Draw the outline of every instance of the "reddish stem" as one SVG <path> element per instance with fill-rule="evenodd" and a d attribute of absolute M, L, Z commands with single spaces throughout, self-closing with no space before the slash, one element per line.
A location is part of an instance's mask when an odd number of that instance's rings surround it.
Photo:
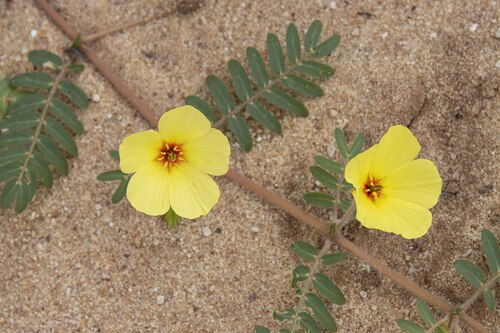
<path fill-rule="evenodd" d="M 286 200 L 258 185 L 247 177 L 239 174 L 233 170 L 229 170 L 226 177 L 255 193 L 267 201 L 274 204 L 296 218 L 301 222 L 306 224 L 312 227 L 322 234 L 330 238 L 340 246 L 353 255 L 376 269 L 382 274 L 395 282 L 411 293 L 445 312 L 449 313 L 454 311 L 455 307 L 449 304 L 441 298 L 421 288 L 416 284 L 390 268 L 380 260 L 370 255 L 340 234 L 331 235 L 329 226 L 319 220 Z M 156 126 L 157 120 L 155 113 L 151 111 L 143 101 L 137 96 L 133 92 L 123 81 L 120 77 L 113 72 L 84 42 L 78 49 L 87 56 L 97 69 L 129 103 L 139 111 L 149 122 L 152 126 Z M 70 39 L 75 40 L 78 34 L 72 30 L 59 13 L 45 0 L 34 0 L 37 5 L 47 14 Z M 488 333 L 487 329 L 468 315 L 464 313 L 459 317 L 471 328 L 477 332 L 484 333 Z"/>

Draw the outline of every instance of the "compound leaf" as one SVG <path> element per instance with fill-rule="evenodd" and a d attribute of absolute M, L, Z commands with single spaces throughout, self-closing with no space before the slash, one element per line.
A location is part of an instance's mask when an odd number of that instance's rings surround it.
<path fill-rule="evenodd" d="M 251 117 L 254 119 L 264 127 L 275 133 L 281 134 L 282 130 L 281 124 L 273 113 L 268 110 L 258 102 L 248 103 L 247 110 Z"/>

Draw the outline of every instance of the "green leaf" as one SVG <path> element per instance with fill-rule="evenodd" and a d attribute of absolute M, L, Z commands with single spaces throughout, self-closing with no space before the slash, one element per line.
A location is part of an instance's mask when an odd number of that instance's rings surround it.
<path fill-rule="evenodd" d="M 3 134 L 0 135 L 0 148 L 6 149 L 7 148 L 20 145 L 27 145 L 31 143 L 33 139 L 33 133 L 30 131 L 24 131 L 20 130 L 22 131 L 14 131 Z"/>
<path fill-rule="evenodd" d="M 425 331 L 423 328 L 416 324 L 410 321 L 402 319 L 397 319 L 396 322 L 399 328 L 408 333 L 425 333 Z"/>
<path fill-rule="evenodd" d="M 27 169 L 27 173 L 29 177 L 28 192 L 28 203 L 32 200 L 35 195 L 37 187 L 37 173 L 35 168 L 32 164 L 28 164 Z"/>
<path fill-rule="evenodd" d="M 209 103 L 205 100 L 197 96 L 192 95 L 185 97 L 185 103 L 194 107 L 205 115 L 206 118 L 212 123 L 216 121 L 217 117 Z"/>
<path fill-rule="evenodd" d="M 291 333 L 290 330 L 286 329 L 281 329 L 280 328 L 279 333 Z"/>
<path fill-rule="evenodd" d="M 164 216 L 164 220 L 166 224 L 168 229 L 173 229 L 177 227 L 180 223 L 182 219 L 181 217 L 176 214 L 172 208 L 170 208 L 166 214 Z"/>
<path fill-rule="evenodd" d="M 23 159 L 27 156 L 28 152 L 28 147 L 15 147 L 7 150 L 3 150 L 0 155 L 0 166 L 2 166 L 7 163 L 9 163 L 14 160 L 19 160 Z"/>
<path fill-rule="evenodd" d="M 297 92 L 303 95 L 311 97 L 318 97 L 323 95 L 323 90 L 319 86 L 312 82 L 304 79 L 298 76 L 293 75 L 289 74 L 291 75 L 286 75 L 282 81 L 283 86 L 287 88 Z"/>
<path fill-rule="evenodd" d="M 44 156 L 46 160 L 50 162 L 58 172 L 62 175 L 67 175 L 68 171 L 68 165 L 64 155 L 49 138 L 45 136 L 41 136 L 38 141 L 37 146 L 41 152 Z"/>
<path fill-rule="evenodd" d="M 32 62 L 37 69 L 41 69 L 47 67 L 54 69 L 58 69 L 62 67 L 63 61 L 60 57 L 53 53 L 45 50 L 34 50 L 29 53 L 28 56 L 29 61 Z"/>
<path fill-rule="evenodd" d="M 30 129 L 34 127 L 38 124 L 40 117 L 40 113 L 35 111 L 29 111 L 15 114 L 11 114 L 9 118 L 1 122 L 0 123 L 0 128 L 7 128 L 13 131 L 18 131 L 23 130 Z"/>
<path fill-rule="evenodd" d="M 23 162 L 16 160 L 15 160 L 0 166 L 0 182 L 2 182 L 11 178 L 19 174 L 23 166 Z"/>
<path fill-rule="evenodd" d="M 68 133 L 64 127 L 55 120 L 51 118 L 46 118 L 45 123 L 44 129 L 53 139 L 57 143 L 69 154 L 72 156 L 76 156 L 78 153 L 77 147 L 70 133 Z"/>
<path fill-rule="evenodd" d="M 307 261 L 311 261 L 314 260 L 315 256 L 317 255 L 317 251 L 315 247 L 312 245 L 304 241 L 300 240 L 298 240 L 291 245 L 291 251 L 297 255 L 300 258 Z"/>
<path fill-rule="evenodd" d="M 481 237 L 482 245 L 484 252 L 490 271 L 493 273 L 500 271 L 500 251 L 498 241 L 492 232 L 484 228 L 481 233 Z"/>
<path fill-rule="evenodd" d="M 291 64 L 295 64 L 297 61 L 301 59 L 301 49 L 300 38 L 298 30 L 294 23 L 290 23 L 287 29 L 286 34 L 286 41 L 287 53 L 288 59 Z"/>
<path fill-rule="evenodd" d="M 306 51 L 310 51 L 312 49 L 316 48 L 318 42 L 321 34 L 322 29 L 322 25 L 321 21 L 317 20 L 316 20 L 311 23 L 305 35 L 304 43 L 304 47 Z"/>
<path fill-rule="evenodd" d="M 300 312 L 299 315 L 300 325 L 304 332 L 309 333 L 321 333 L 320 329 L 314 320 L 311 315 L 310 315 L 306 312 Z"/>
<path fill-rule="evenodd" d="M 21 113 L 29 111 L 42 110 L 45 105 L 46 99 L 42 94 L 38 93 L 34 93 L 27 95 L 20 99 L 11 106 L 9 109 L 10 116 L 17 113 Z"/>
<path fill-rule="evenodd" d="M 71 73 L 78 73 L 83 72 L 84 68 L 84 65 L 80 64 L 73 64 L 68 67 L 68 71 Z"/>
<path fill-rule="evenodd" d="M 256 325 L 255 328 L 255 332 L 258 333 L 271 333 L 271 331 L 267 328 L 262 326 Z"/>
<path fill-rule="evenodd" d="M 126 192 L 127 188 L 130 178 L 125 178 L 125 179 L 121 181 L 119 185 L 115 191 L 112 197 L 112 203 L 115 204 L 122 200 Z"/>
<path fill-rule="evenodd" d="M 5 78 L 0 81 L 0 122 L 4 119 L 10 109 L 12 105 L 22 98 L 28 95 L 33 93 L 33 92 L 22 90 L 17 89 L 10 85 L 10 78 Z"/>
<path fill-rule="evenodd" d="M 328 55 L 333 52 L 340 42 L 340 36 L 338 35 L 334 35 L 329 38 L 318 45 L 315 49 L 313 55 L 314 58 L 320 58 L 325 56 Z"/>
<path fill-rule="evenodd" d="M 493 291 L 488 289 L 484 289 L 483 291 L 483 295 L 485 299 L 485 302 L 487 306 L 489 312 L 492 313 L 495 309 L 496 305 L 494 293 Z"/>
<path fill-rule="evenodd" d="M 351 201 L 346 199 L 342 199 L 339 204 L 339 208 L 344 212 L 346 212 L 348 211 L 350 207 L 352 202 Z M 354 212 L 353 213 L 354 215 Z"/>
<path fill-rule="evenodd" d="M 109 181 L 122 180 L 125 178 L 126 174 L 125 174 L 120 170 L 111 170 L 113 171 L 109 171 L 99 174 L 96 178 L 100 181 Z"/>
<path fill-rule="evenodd" d="M 334 197 L 331 195 L 318 192 L 311 192 L 304 195 L 304 200 L 309 203 L 312 204 L 327 208 L 333 207 L 334 205 L 334 201 L 333 203 Z"/>
<path fill-rule="evenodd" d="M 332 76 L 334 72 L 333 68 L 327 65 L 320 63 L 312 61 L 308 61 L 302 60 L 295 68 L 297 71 L 307 76 L 320 78 Z"/>
<path fill-rule="evenodd" d="M 296 288 L 297 286 L 297 282 L 301 281 L 305 281 L 309 275 L 310 271 L 310 270 L 307 266 L 301 265 L 297 265 L 292 272 L 293 277 L 292 280 L 292 288 Z"/>
<path fill-rule="evenodd" d="M 254 48 L 247 48 L 247 60 L 253 77 L 257 86 L 261 89 L 267 85 L 269 81 L 269 77 L 264 64 L 262 57 L 258 51 Z"/>
<path fill-rule="evenodd" d="M 281 125 L 275 115 L 259 103 L 258 102 L 248 103 L 247 110 L 251 117 L 254 119 L 264 127 L 269 130 L 276 133 L 281 134 L 282 130 Z"/>
<path fill-rule="evenodd" d="M 248 126 L 244 118 L 238 115 L 234 115 L 236 116 L 231 116 L 228 120 L 228 126 L 231 131 L 235 136 L 238 143 L 243 150 L 248 151 L 251 149 L 253 142 L 251 134 L 250 134 Z"/>
<path fill-rule="evenodd" d="M 325 275 L 321 273 L 316 273 L 312 283 L 317 292 L 331 301 L 336 304 L 341 305 L 345 303 L 345 297 L 341 291 L 332 280 Z"/>
<path fill-rule="evenodd" d="M 315 317 L 319 322 L 323 328 L 329 331 L 336 332 L 337 330 L 337 326 L 333 318 L 327 308 L 319 297 L 313 293 L 307 293 L 306 296 L 305 305 L 311 308 Z"/>
<path fill-rule="evenodd" d="M 417 299 L 416 304 L 417 311 L 419 315 L 424 322 L 429 325 L 432 325 L 437 322 L 432 312 L 428 306 L 423 300 L 419 299 Z"/>
<path fill-rule="evenodd" d="M 275 34 L 269 33 L 267 36 L 267 45 L 269 60 L 270 65 L 272 73 L 277 77 L 283 73 L 285 69 L 285 64 L 283 52 L 280 42 L 278 38 Z"/>
<path fill-rule="evenodd" d="M 81 108 L 86 108 L 89 102 L 87 97 L 83 91 L 76 85 L 72 81 L 68 80 L 62 80 L 59 85 L 59 92 L 60 92 L 69 98 L 72 103 Z"/>
<path fill-rule="evenodd" d="M 46 188 L 51 188 L 53 185 L 53 178 L 52 173 L 49 168 L 47 162 L 40 153 L 36 152 L 34 152 L 32 161 L 33 165 L 37 173 L 38 177 Z"/>
<path fill-rule="evenodd" d="M 289 320 L 287 321 L 293 320 L 293 319 L 295 315 L 295 310 L 292 308 L 291 308 L 285 313 L 279 313 L 275 311 L 273 313 L 273 319 L 280 322 L 282 321 Z"/>
<path fill-rule="evenodd" d="M 337 128 L 336 127 L 334 134 L 337 145 L 341 156 L 345 158 L 347 158 L 349 153 L 349 150 L 348 150 L 346 141 L 344 133 L 341 129 Z"/>
<path fill-rule="evenodd" d="M 322 256 L 321 259 L 322 264 L 326 266 L 339 263 L 343 261 L 347 258 L 347 254 L 342 252 L 336 252 L 338 253 L 333 253 Z"/>
<path fill-rule="evenodd" d="M 15 212 L 18 213 L 22 212 L 27 206 L 30 200 L 28 184 L 26 182 L 22 181 L 22 182 L 16 184 L 15 205 Z"/>
<path fill-rule="evenodd" d="M 57 99 L 53 99 L 51 105 L 50 112 L 49 114 L 56 117 L 59 120 L 66 126 L 76 134 L 82 134 L 84 131 L 82 123 L 80 122 L 71 109 L 67 104 Z"/>
<path fill-rule="evenodd" d="M 240 100 L 245 101 L 249 99 L 252 94 L 252 90 L 250 82 L 248 77 L 242 65 L 238 61 L 234 60 L 230 60 L 228 63 L 228 68 L 232 78 L 234 87 L 237 95 Z"/>
<path fill-rule="evenodd" d="M 120 159 L 119 152 L 116 150 L 111 150 L 110 149 L 109 154 L 114 160 L 120 161 Z"/>
<path fill-rule="evenodd" d="M 336 189 L 338 186 L 338 182 L 337 178 L 318 166 L 311 166 L 309 169 L 314 178 L 318 181 L 324 186 L 329 189 Z"/>
<path fill-rule="evenodd" d="M 458 273 L 463 277 L 476 288 L 480 288 L 483 283 L 485 279 L 484 274 L 480 268 L 471 262 L 466 260 L 458 260 L 453 263 Z"/>
<path fill-rule="evenodd" d="M 211 94 L 216 104 L 219 111 L 223 114 L 227 115 L 234 107 L 234 102 L 230 92 L 225 84 L 217 77 L 213 75 L 211 75 L 206 78 L 206 83 Z"/>
<path fill-rule="evenodd" d="M 15 198 L 16 194 L 17 186 L 16 187 L 17 181 L 17 179 L 13 179 L 10 181 L 4 186 L 0 196 L 0 207 L 3 209 L 7 209 L 11 205 Z"/>
<path fill-rule="evenodd" d="M 351 159 L 361 152 L 362 148 L 363 150 L 364 142 L 364 135 L 360 133 L 355 138 L 349 152 L 349 158 Z"/>
<path fill-rule="evenodd" d="M 40 72 L 33 72 L 29 73 L 25 73 L 19 74 L 11 78 L 10 84 L 16 87 L 31 88 L 50 89 L 53 83 L 53 79 L 49 74 Z"/>
<path fill-rule="evenodd" d="M 308 115 L 308 111 L 306 107 L 299 101 L 293 97 L 275 88 L 270 88 L 268 92 L 265 93 L 265 97 L 268 102 L 280 108 L 284 109 L 293 115 L 301 117 L 305 117 Z"/>
<path fill-rule="evenodd" d="M 342 166 L 338 163 L 328 158 L 323 156 L 318 155 L 314 157 L 314 159 L 315 163 L 319 166 L 327 171 L 332 172 L 336 174 L 343 174 L 343 170 Z"/>

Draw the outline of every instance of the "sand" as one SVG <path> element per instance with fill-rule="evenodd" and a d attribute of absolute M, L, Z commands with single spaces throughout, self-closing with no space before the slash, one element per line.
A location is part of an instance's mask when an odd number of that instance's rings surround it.
<path fill-rule="evenodd" d="M 417 283 L 454 304 L 461 304 L 474 290 L 452 270 L 455 259 L 468 259 L 487 270 L 480 244 L 480 231 L 486 227 L 499 236 L 499 111 L 500 31 L 497 1 L 273 1 L 253 1 L 207 0 L 195 11 L 186 15 L 177 13 L 93 42 L 92 47 L 158 115 L 181 104 L 186 94 L 205 94 L 204 77 L 213 73 L 228 81 L 226 62 L 233 58 L 244 62 L 246 47 L 253 46 L 264 52 L 267 32 L 272 32 L 283 38 L 287 25 L 293 21 L 302 33 L 315 18 L 322 21 L 327 34 L 337 32 L 343 37 L 340 46 L 326 61 L 337 70 L 333 78 L 321 82 L 326 96 L 306 102 L 311 114 L 304 120 L 281 114 L 284 135 L 273 135 L 254 124 L 252 131 L 257 141 L 251 153 L 244 153 L 233 143 L 231 166 L 325 221 L 332 219 L 332 211 L 312 207 L 304 202 L 301 196 L 316 187 L 308 169 L 315 154 L 327 154 L 335 127 L 344 128 L 349 140 L 362 131 L 370 145 L 378 141 L 391 124 L 402 124 L 410 127 L 422 145 L 421 156 L 435 161 L 444 181 L 442 197 L 433 211 L 433 226 L 425 237 L 412 241 L 393 235 L 364 228 L 352 221 L 345 230 L 347 237 Z M 113 90 L 90 64 L 75 80 L 89 96 L 99 94 L 100 100 L 77 112 L 85 127 L 85 133 L 77 138 L 79 157 L 70 160 L 69 177 L 56 177 L 52 190 L 41 189 L 26 211 L 18 215 L 9 210 L 0 211 L 0 332 L 252 332 L 256 323 L 278 329 L 271 316 L 273 309 L 285 310 L 295 302 L 290 284 L 292 268 L 300 262 L 289 250 L 290 243 L 302 238 L 320 247 L 324 240 L 312 230 L 223 177 L 216 178 L 222 192 L 220 201 L 208 216 L 184 223 L 176 230 L 167 230 L 161 220 L 137 213 L 125 200 L 114 206 L 110 200 L 115 185 L 96 181 L 97 174 L 118 167 L 107 152 L 118 147 L 124 136 L 148 128 L 147 122 Z M 346 262 L 327 271 L 346 294 L 347 304 L 331 309 L 342 332 L 398 332 L 395 318 L 417 319 L 414 297 L 356 259 L 350 257 Z M 28 70 L 27 51 L 43 48 L 59 53 L 70 41 L 31 1 L 0 1 L 0 77 Z M 50 1 L 73 27 L 86 35 L 174 7 L 172 1 L 107 0 L 71 1 Z M 499 311 L 488 315 L 484 301 L 479 299 L 468 312 L 492 332 L 500 330 Z"/>

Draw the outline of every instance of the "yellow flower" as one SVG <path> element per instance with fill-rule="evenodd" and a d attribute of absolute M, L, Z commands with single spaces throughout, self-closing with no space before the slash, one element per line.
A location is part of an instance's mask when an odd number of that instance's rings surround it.
<path fill-rule="evenodd" d="M 192 219 L 208 213 L 218 200 L 220 194 L 218 186 L 209 175 L 219 176 L 227 173 L 229 162 L 230 148 L 226 136 L 219 131 L 211 127 L 210 123 L 201 112 L 190 106 L 184 106 L 172 110 L 163 114 L 158 123 L 158 131 L 149 130 L 130 135 L 124 139 L 119 148 L 121 171 L 125 173 L 135 173 L 131 178 L 127 188 L 127 197 L 132 206 L 139 211 L 152 216 L 163 215 L 171 208 L 176 214 L 185 218 Z"/>
<path fill-rule="evenodd" d="M 356 218 L 366 227 L 399 234 L 405 238 L 410 239 L 421 237 L 427 232 L 431 225 L 432 215 L 429 210 L 437 203 L 441 191 L 442 181 L 436 167 L 432 161 L 423 159 L 414 160 L 421 148 L 418 142 L 409 129 L 401 125 L 397 125 L 390 128 L 378 144 L 359 154 L 348 163 L 345 169 L 345 179 L 355 187 L 353 194 L 357 208 Z"/>

